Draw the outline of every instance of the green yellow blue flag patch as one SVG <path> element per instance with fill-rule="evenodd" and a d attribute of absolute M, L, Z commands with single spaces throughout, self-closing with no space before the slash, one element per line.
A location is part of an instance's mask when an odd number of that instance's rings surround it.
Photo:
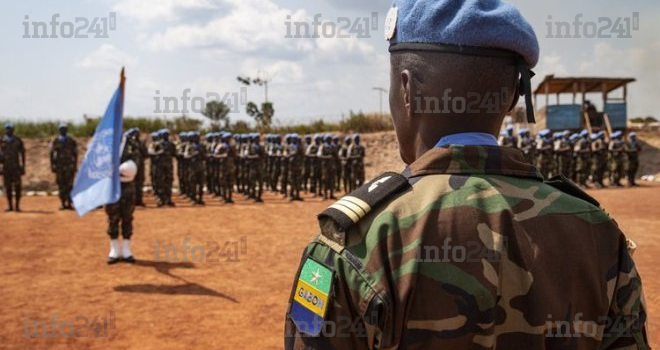
<path fill-rule="evenodd" d="M 312 336 L 319 336 L 323 323 L 328 307 L 330 293 L 333 281 L 333 271 L 322 264 L 308 257 L 300 272 L 296 285 L 292 302 L 290 315 L 296 326 L 300 332 Z"/>

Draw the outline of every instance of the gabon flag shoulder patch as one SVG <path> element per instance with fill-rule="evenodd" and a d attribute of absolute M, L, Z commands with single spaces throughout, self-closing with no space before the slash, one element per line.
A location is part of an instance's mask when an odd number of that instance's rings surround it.
<path fill-rule="evenodd" d="M 311 336 L 318 336 L 321 332 L 324 320 L 328 309 L 328 305 L 331 301 L 330 294 L 334 280 L 334 272 L 329 268 L 313 259 L 309 256 L 304 262 L 297 280 L 292 302 L 291 307 L 290 315 L 298 330 L 302 333 Z"/>

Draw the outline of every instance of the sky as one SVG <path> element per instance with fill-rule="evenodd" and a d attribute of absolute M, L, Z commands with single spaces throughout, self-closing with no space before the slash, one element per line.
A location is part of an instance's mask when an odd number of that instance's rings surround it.
<path fill-rule="evenodd" d="M 389 86 L 389 53 L 383 25 L 391 0 L 84 0 L 59 1 L 49 0 L 2 1 L 0 8 L 0 119 L 25 120 L 82 121 L 84 115 L 95 116 L 102 115 L 117 84 L 121 67 L 125 65 L 127 78 L 125 114 L 135 116 L 173 117 L 182 113 L 164 113 L 164 98 L 176 98 L 181 112 L 184 93 L 197 101 L 194 108 L 189 101 L 186 115 L 202 118 L 198 106 L 216 96 L 229 96 L 240 103 L 230 115 L 231 120 L 249 120 L 240 99 L 242 85 L 237 81 L 236 76 L 262 77 L 269 80 L 268 99 L 274 103 L 276 124 L 304 123 L 321 118 L 327 121 L 337 121 L 351 111 L 378 112 L 380 108 L 379 92 L 372 88 Z M 660 90 L 660 0 L 557 0 L 553 1 L 511 0 L 535 28 L 541 49 L 541 57 L 533 84 L 537 85 L 545 75 L 634 77 L 638 80 L 629 87 L 629 116 L 659 116 L 656 100 Z M 549 38 L 547 22 L 563 21 L 572 23 L 580 13 L 582 22 L 598 22 L 601 16 L 624 22 L 634 13 L 639 13 L 639 29 L 630 31 L 631 38 L 568 38 Z M 327 30 L 347 24 L 356 30 L 347 37 L 295 38 L 295 22 L 312 23 L 316 16 Z M 47 22 L 48 36 L 53 34 L 50 22 L 56 13 L 58 38 L 23 38 L 34 34 L 33 22 Z M 264 101 L 264 86 L 253 86 L 246 89 L 247 101 Z M 64 38 L 70 28 L 86 35 L 85 21 L 95 28 L 86 38 Z M 106 30 L 107 38 L 99 37 L 104 20 L 108 24 L 112 12 L 115 26 Z M 383 110 L 388 111 L 387 96 L 383 95 Z"/>

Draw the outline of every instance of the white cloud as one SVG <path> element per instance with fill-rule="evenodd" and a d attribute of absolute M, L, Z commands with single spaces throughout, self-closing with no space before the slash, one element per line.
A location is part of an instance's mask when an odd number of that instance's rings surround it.
<path fill-rule="evenodd" d="M 180 17 L 179 11 L 184 10 L 197 9 L 212 9 L 216 7 L 211 1 L 205 0 L 121 0 L 113 6 L 113 10 L 119 12 L 121 16 L 125 15 L 128 17 L 136 19 L 142 22 L 151 22 L 159 20 L 169 21 L 178 20 Z"/>
<path fill-rule="evenodd" d="M 99 69 L 114 69 L 118 70 L 121 66 L 134 65 L 137 61 L 135 58 L 128 54 L 123 52 L 113 45 L 109 44 L 104 44 L 87 55 L 76 63 L 77 67 Z"/>

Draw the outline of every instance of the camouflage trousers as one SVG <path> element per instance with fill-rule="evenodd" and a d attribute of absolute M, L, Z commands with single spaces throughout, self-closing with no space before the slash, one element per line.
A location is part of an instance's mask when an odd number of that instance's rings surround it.
<path fill-rule="evenodd" d="M 56 181 L 58 188 L 59 196 L 62 201 L 69 201 L 71 200 L 70 196 L 73 186 L 75 175 L 75 169 L 66 169 L 64 170 L 60 170 L 56 171 Z"/>
<path fill-rule="evenodd" d="M 203 202 L 203 193 L 205 178 L 205 172 L 203 167 L 196 169 L 190 169 L 188 173 L 188 178 L 189 188 L 188 197 L 192 200 L 196 202 Z"/>
<path fill-rule="evenodd" d="M 135 209 L 135 182 L 129 183 L 121 183 L 121 197 L 119 202 L 105 206 L 105 210 L 108 217 L 108 227 L 107 232 L 111 239 L 117 239 L 119 235 L 119 227 L 121 224 L 121 234 L 124 239 L 129 239 L 132 237 L 133 229 L 132 225 L 134 209 Z"/>
<path fill-rule="evenodd" d="M 589 175 L 589 162 L 588 157 L 584 156 L 577 156 L 575 164 L 575 168 L 576 180 L 578 184 L 582 185 L 586 185 Z"/>
<path fill-rule="evenodd" d="M 610 178 L 611 182 L 615 184 L 619 184 L 620 180 L 624 177 L 623 160 L 619 157 L 612 157 L 609 162 Z"/>
<path fill-rule="evenodd" d="M 22 184 L 20 172 L 8 171 L 6 168 L 3 176 L 5 193 L 8 201 L 9 207 L 11 208 L 13 207 L 12 198 L 15 198 L 17 206 L 20 200 L 22 188 Z"/>

